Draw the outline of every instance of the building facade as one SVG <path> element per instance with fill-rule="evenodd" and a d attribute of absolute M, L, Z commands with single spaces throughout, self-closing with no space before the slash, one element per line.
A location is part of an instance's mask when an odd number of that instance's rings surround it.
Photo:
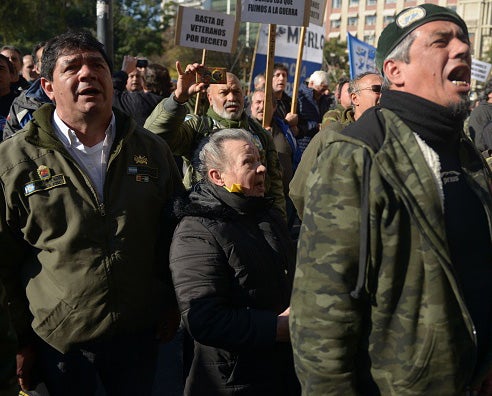
<path fill-rule="evenodd" d="M 348 33 L 367 43 L 376 46 L 380 34 L 386 25 L 393 21 L 396 14 L 405 8 L 422 4 L 422 1 L 410 0 L 327 0 L 325 19 L 325 38 L 346 41 Z M 468 26 L 472 45 L 473 57 L 480 60 L 484 54 L 491 46 L 492 0 L 431 0 L 427 2 L 453 9 L 464 19 Z"/>

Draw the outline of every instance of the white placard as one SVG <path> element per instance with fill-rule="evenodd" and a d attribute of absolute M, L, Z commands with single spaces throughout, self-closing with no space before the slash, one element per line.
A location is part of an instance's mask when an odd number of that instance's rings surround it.
<path fill-rule="evenodd" d="M 295 59 L 298 52 L 299 41 L 300 37 L 300 28 L 295 26 L 290 26 L 278 25 L 276 31 L 275 56 Z M 319 26 L 310 24 L 306 31 L 305 42 L 303 53 L 303 60 L 317 63 L 321 62 L 323 54 L 323 49 L 325 41 L 324 34 L 324 28 Z M 268 30 L 268 25 L 262 25 L 260 31 L 260 37 L 258 41 L 257 53 L 262 54 L 267 54 Z"/>
<path fill-rule="evenodd" d="M 491 70 L 492 64 L 474 59 L 472 59 L 471 74 L 471 78 L 481 82 L 483 82 L 487 81 L 489 75 Z"/>
<path fill-rule="evenodd" d="M 298 0 L 241 0 L 241 21 L 246 22 L 256 22 L 266 24 L 280 24 L 292 26 L 307 26 L 309 22 L 310 11 L 311 7 L 311 0 L 302 1 Z"/>
<path fill-rule="evenodd" d="M 187 47 L 217 51 L 230 53 L 234 51 L 237 41 L 237 33 L 236 20 L 235 16 L 216 12 L 188 7 L 179 6 L 177 18 L 175 40 L 175 44 Z"/>
<path fill-rule="evenodd" d="M 310 19 L 310 23 L 322 26 L 324 22 L 324 18 L 326 7 L 326 0 L 312 0 L 311 2 Z"/>

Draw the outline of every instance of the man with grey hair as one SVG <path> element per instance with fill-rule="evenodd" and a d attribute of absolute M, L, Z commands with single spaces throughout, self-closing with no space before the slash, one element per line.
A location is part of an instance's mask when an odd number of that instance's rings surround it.
<path fill-rule="evenodd" d="M 356 77 L 349 82 L 349 90 L 353 107 L 344 110 L 339 121 L 335 121 L 323 127 L 314 137 L 310 142 L 303 154 L 300 162 L 290 184 L 289 195 L 296 208 L 298 216 L 302 220 L 303 216 L 305 191 L 307 177 L 329 138 L 335 132 L 339 132 L 362 116 L 365 111 L 379 103 L 381 92 L 382 77 L 379 73 L 371 72 L 366 72 Z"/>
<path fill-rule="evenodd" d="M 492 253 L 491 230 L 492 203 L 490 173 L 480 154 L 462 130 L 467 111 L 471 74 L 470 41 L 466 24 L 455 11 L 432 4 L 424 4 L 402 10 L 383 31 L 378 42 L 375 62 L 385 79 L 380 105 L 367 110 L 357 121 L 329 138 L 307 179 L 303 222 L 300 234 L 290 322 L 296 369 L 305 394 L 314 395 L 492 395 Z"/>
<path fill-rule="evenodd" d="M 198 164 L 192 162 L 193 153 L 202 139 L 218 130 L 226 128 L 243 128 L 251 133 L 262 157 L 262 161 L 266 166 L 267 170 L 266 185 L 266 195 L 274 198 L 274 204 L 284 215 L 286 210 L 282 182 L 282 173 L 272 136 L 257 123 L 252 120 L 244 111 L 244 96 L 240 81 L 233 73 L 226 73 L 226 83 L 207 85 L 201 82 L 197 82 L 196 76 L 205 66 L 197 63 L 187 65 L 184 71 L 178 61 L 176 65 L 178 73 L 177 87 L 170 97 L 159 103 L 146 121 L 144 127 L 160 136 L 168 143 L 174 155 L 182 156 L 187 166 L 184 178 L 185 187 L 190 187 L 201 178 L 195 169 Z M 199 92 L 206 93 L 210 104 L 207 114 L 202 116 L 187 114 L 186 104 L 189 98 Z"/>
<path fill-rule="evenodd" d="M 254 90 L 264 90 L 265 88 L 265 82 L 266 84 L 265 75 L 262 73 L 255 75 L 253 82 L 254 86 Z"/>
<path fill-rule="evenodd" d="M 329 83 L 329 74 L 324 71 L 316 71 L 310 76 L 308 84 L 302 84 L 299 89 L 299 95 L 298 99 L 299 107 L 299 112 L 307 126 L 304 136 L 298 142 L 302 153 L 314 135 L 319 131 L 323 116 L 330 108 L 332 101 L 330 94 Z"/>

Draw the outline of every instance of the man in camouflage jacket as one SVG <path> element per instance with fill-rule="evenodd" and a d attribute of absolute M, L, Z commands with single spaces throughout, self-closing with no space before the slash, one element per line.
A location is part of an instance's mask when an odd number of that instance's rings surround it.
<path fill-rule="evenodd" d="M 467 28 L 462 19 L 450 9 L 425 4 L 401 12 L 382 34 L 377 49 L 377 64 L 384 74 L 386 87 L 379 106 L 366 111 L 361 118 L 339 134 L 333 134 L 307 179 L 304 215 L 298 250 L 298 258 L 291 305 L 290 327 L 297 373 L 305 395 L 462 395 L 474 391 L 481 395 L 492 395 L 492 330 L 492 268 L 490 176 L 478 152 L 462 132 L 464 113 L 460 109 L 470 88 L 470 51 Z"/>

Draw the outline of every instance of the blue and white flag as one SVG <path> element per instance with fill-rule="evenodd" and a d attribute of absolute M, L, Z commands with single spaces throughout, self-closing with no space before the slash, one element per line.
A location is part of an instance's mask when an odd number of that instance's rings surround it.
<path fill-rule="evenodd" d="M 376 48 L 360 40 L 353 36 L 349 33 L 347 33 L 347 41 L 349 58 L 350 72 L 350 78 L 352 79 L 361 74 L 365 72 L 372 71 L 376 71 L 375 58 L 376 52 Z"/>

